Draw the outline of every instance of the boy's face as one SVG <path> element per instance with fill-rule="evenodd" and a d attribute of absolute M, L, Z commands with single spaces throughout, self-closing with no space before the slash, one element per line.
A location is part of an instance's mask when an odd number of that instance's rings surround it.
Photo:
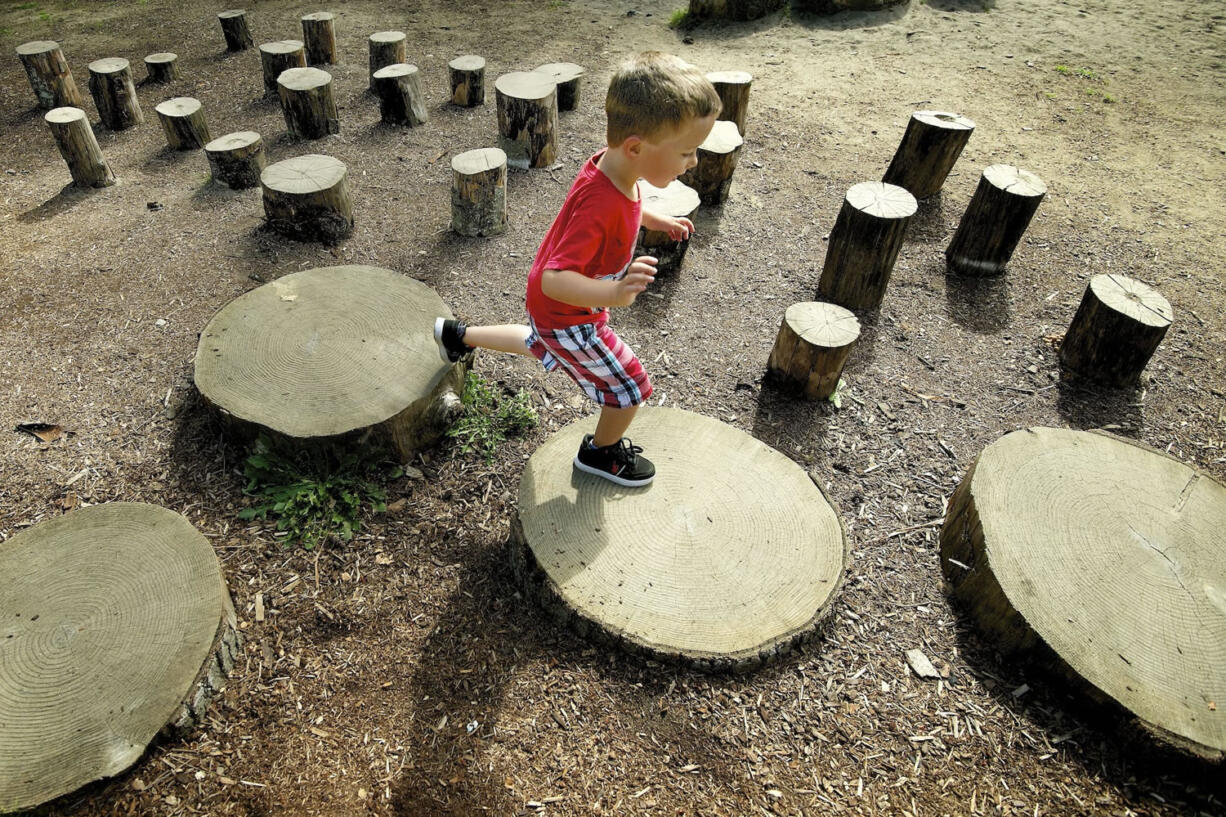
<path fill-rule="evenodd" d="M 664 188 L 679 176 L 697 164 L 697 149 L 706 139 L 714 125 L 715 115 L 689 119 L 675 128 L 662 131 L 651 138 L 638 141 L 638 163 L 639 176 L 654 186 Z"/>

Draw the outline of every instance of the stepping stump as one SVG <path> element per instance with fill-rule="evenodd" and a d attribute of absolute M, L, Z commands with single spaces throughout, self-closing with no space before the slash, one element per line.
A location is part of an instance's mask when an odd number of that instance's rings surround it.
<path fill-rule="evenodd" d="M 244 9 L 232 9 L 219 12 L 217 16 L 221 27 L 227 50 L 233 52 L 245 50 L 253 46 L 253 41 L 247 22 Z"/>
<path fill-rule="evenodd" d="M 54 41 L 31 41 L 18 46 L 16 52 L 26 72 L 32 89 L 41 108 L 48 109 L 59 107 L 83 107 L 83 98 L 72 76 L 70 68 L 58 43 Z"/>
<path fill-rule="evenodd" d="M 557 106 L 559 111 L 572 111 L 577 109 L 580 96 L 580 81 L 585 72 L 584 68 L 576 64 L 567 62 L 550 63 L 539 66 L 535 71 L 542 73 L 551 78 L 557 84 L 556 95 Z"/>
<path fill-rule="evenodd" d="M 369 38 L 369 90 L 375 91 L 375 83 L 373 75 L 379 69 L 387 66 L 406 62 L 406 34 L 401 31 L 382 31 L 372 34 Z"/>
<path fill-rule="evenodd" d="M 278 90 L 277 80 L 281 73 L 291 68 L 306 67 L 305 53 L 303 43 L 297 40 L 285 40 L 261 44 L 259 48 L 262 66 L 264 84 L 266 95 L 277 94 Z"/>
<path fill-rule="evenodd" d="M 722 102 L 722 109 L 717 119 L 735 122 L 739 133 L 742 137 L 745 132 L 745 124 L 752 78 L 750 73 L 743 71 L 721 71 L 708 73 L 706 76 L 715 88 Z"/>
<path fill-rule="evenodd" d="M 747 21 L 761 18 L 785 6 L 785 0 L 689 0 L 689 14 L 697 18 L 712 18 L 736 21 Z"/>
<path fill-rule="evenodd" d="M 137 97 L 128 60 L 118 57 L 99 59 L 89 64 L 89 87 L 103 126 L 115 132 L 143 123 L 144 119 Z"/>
<path fill-rule="evenodd" d="M 220 692 L 240 650 L 236 618 L 215 551 L 187 519 L 170 510 L 140 503 L 112 503 L 79 509 L 37 525 L 0 544 L 0 723 L 4 723 L 4 740 L 0 742 L 0 803 L 5 811 L 28 809 L 129 768 L 164 727 L 185 728 L 201 721 L 209 702 Z"/>
<path fill-rule="evenodd" d="M 836 391 L 845 362 L 860 333 L 860 324 L 853 313 L 837 305 L 818 302 L 803 302 L 788 306 L 767 365 L 770 372 L 782 380 L 800 387 L 806 399 L 817 401 L 828 399 Z"/>
<path fill-rule="evenodd" d="M 466 236 L 488 236 L 504 233 L 507 226 L 506 189 L 507 163 L 505 152 L 496 148 L 482 148 L 461 153 L 452 159 L 453 179 L 451 201 L 451 228 L 455 233 Z"/>
<path fill-rule="evenodd" d="M 115 176 L 104 158 L 85 112 L 77 107 L 61 107 L 49 111 L 44 117 L 48 124 L 63 158 L 68 166 L 74 184 L 83 187 L 105 187 L 115 183 Z"/>
<path fill-rule="evenodd" d="M 1226 758 L 1226 570 L 1221 532 L 1226 529 L 1226 486 L 1164 454 L 1134 442 L 1100 433 L 1033 427 L 1004 436 L 983 450 L 951 498 L 941 538 L 941 564 L 952 596 L 966 608 L 993 648 L 1009 653 L 1033 651 L 1100 697 L 1116 701 L 1157 737 L 1203 757 L 1220 761 Z"/>
<path fill-rule="evenodd" d="M 293 137 L 301 139 L 315 139 L 340 132 L 338 114 L 331 87 L 332 77 L 328 72 L 315 68 L 299 67 L 285 70 L 279 75 L 277 82 L 280 100 L 288 131 Z"/>
<path fill-rule="evenodd" d="M 743 141 L 735 121 L 716 121 L 710 133 L 697 152 L 697 164 L 680 177 L 681 181 L 698 191 L 702 205 L 713 206 L 721 203 L 727 199 Z"/>
<path fill-rule="evenodd" d="M 449 76 L 452 104 L 463 107 L 474 107 L 485 104 L 484 74 L 486 62 L 484 58 L 474 55 L 465 55 L 453 59 L 449 64 Z"/>
<path fill-rule="evenodd" d="M 912 114 L 904 135 L 882 181 L 902 187 L 918 199 L 926 198 L 940 191 L 946 178 L 964 149 L 975 127 L 974 121 L 956 114 L 936 111 L 920 111 Z"/>
<path fill-rule="evenodd" d="M 242 434 L 269 433 L 274 441 L 291 446 L 343 443 L 373 434 L 388 442 L 403 462 L 441 436 L 458 413 L 467 363 L 442 363 L 431 331 L 436 317 L 453 315 L 432 288 L 387 269 L 357 265 L 320 268 L 289 274 L 242 295 L 219 311 L 202 332 L 195 360 L 195 383 L 202 396 Z"/>
<path fill-rule="evenodd" d="M 946 251 L 947 264 L 954 272 L 974 276 L 996 275 L 1003 273 L 1014 251 L 1046 193 L 1046 186 L 1039 177 L 1025 170 L 1010 165 L 993 165 L 984 170 L 976 191 Z"/>
<path fill-rule="evenodd" d="M 662 190 L 641 179 L 639 185 L 640 195 L 643 206 L 655 213 L 677 218 L 690 218 L 698 208 L 700 201 L 697 191 L 676 179 Z M 667 232 L 649 230 L 641 228 L 634 256 L 647 255 L 658 258 L 657 274 L 669 274 L 679 270 L 688 250 L 689 238 L 674 241 Z"/>
<path fill-rule="evenodd" d="M 372 77 L 375 91 L 379 99 L 381 120 L 385 123 L 414 127 L 428 122 L 428 113 L 425 102 L 425 96 L 421 86 L 419 69 L 415 65 L 400 63 L 380 68 Z"/>
<path fill-rule="evenodd" d="M 337 62 L 334 26 L 335 15 L 330 12 L 314 12 L 301 17 L 304 47 L 308 65 L 333 64 Z"/>
<path fill-rule="evenodd" d="M 507 154 L 509 165 L 522 169 L 547 167 L 554 162 L 557 152 L 557 129 L 558 109 L 556 101 L 556 85 L 551 77 L 536 72 L 512 72 L 501 76 L 495 82 L 499 131 L 499 147 Z"/>
<path fill-rule="evenodd" d="M 813 634 L 829 614 L 844 575 L 849 548 L 837 511 L 801 467 L 746 433 L 712 419 L 680 409 L 644 407 L 633 435 L 659 469 L 653 484 L 632 490 L 574 470 L 570 461 L 593 420 L 581 419 L 551 436 L 527 462 L 520 484 L 517 515 L 512 524 L 512 564 L 524 587 L 562 623 L 571 625 L 580 635 L 657 659 L 680 662 L 708 671 L 753 669 L 780 657 Z"/>
<path fill-rule="evenodd" d="M 269 165 L 260 176 L 264 209 L 269 227 L 281 234 L 302 240 L 334 243 L 352 233 L 353 225 L 352 205 L 346 183 L 347 169 L 342 162 L 332 157 L 316 154 L 306 154 Z"/>
<path fill-rule="evenodd" d="M 901 248 L 907 224 L 918 208 L 915 198 L 903 188 L 879 182 L 862 182 L 850 188 L 831 232 L 818 292 L 822 298 L 853 310 L 870 310 L 878 308 L 882 301 L 898 254 Z"/>
<path fill-rule="evenodd" d="M 260 183 L 260 177 L 266 165 L 263 143 L 259 134 L 253 131 L 240 131 L 224 135 L 207 143 L 204 148 L 209 163 L 213 181 L 234 189 L 244 189 L 256 186 Z"/>
<path fill-rule="evenodd" d="M 1073 374 L 1119 387 L 1135 384 L 1173 321 L 1173 309 L 1160 293 L 1141 282 L 1119 274 L 1100 274 L 1091 278 L 1079 307 L 1061 344 L 1060 365 Z"/>
<path fill-rule="evenodd" d="M 161 52 L 147 55 L 144 60 L 147 71 L 148 81 L 165 84 L 179 78 L 179 73 L 177 65 L 177 55 L 170 52 Z"/>
<path fill-rule="evenodd" d="M 159 117 L 169 147 L 174 150 L 189 150 L 200 149 L 211 140 L 201 103 L 197 99 L 189 97 L 176 97 L 158 104 L 155 109 Z"/>

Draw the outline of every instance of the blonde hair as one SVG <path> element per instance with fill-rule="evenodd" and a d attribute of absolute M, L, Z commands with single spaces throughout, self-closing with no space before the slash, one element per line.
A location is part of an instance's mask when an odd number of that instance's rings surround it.
<path fill-rule="evenodd" d="M 609 146 L 618 146 L 632 135 L 649 139 L 665 129 L 677 128 L 688 119 L 718 115 L 722 107 L 719 96 L 702 71 L 673 55 L 655 51 L 640 53 L 621 65 L 611 79 L 606 98 L 607 142 Z"/>

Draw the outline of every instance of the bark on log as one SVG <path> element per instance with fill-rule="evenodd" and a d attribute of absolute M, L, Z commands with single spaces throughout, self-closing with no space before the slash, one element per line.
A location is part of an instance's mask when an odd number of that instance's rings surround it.
<path fill-rule="evenodd" d="M 337 60 L 334 24 L 335 15 L 330 12 L 315 12 L 302 16 L 301 21 L 305 54 L 308 65 L 336 64 Z"/>
<path fill-rule="evenodd" d="M 917 208 L 917 200 L 903 188 L 878 182 L 862 182 L 850 188 L 831 232 L 818 292 L 821 298 L 853 310 L 870 310 L 878 308 L 883 300 L 896 259 L 902 245 L 906 227 Z"/>
<path fill-rule="evenodd" d="M 883 178 L 883 182 L 903 187 L 918 199 L 926 198 L 940 191 L 946 178 L 969 140 L 975 126 L 972 120 L 953 113 L 933 111 L 920 111 L 912 114 L 904 135 Z"/>
<path fill-rule="evenodd" d="M 738 21 L 746 21 L 758 19 L 782 8 L 785 4 L 785 0 L 689 0 L 689 14 L 697 18 L 714 18 Z"/>
<path fill-rule="evenodd" d="M 739 134 L 743 136 L 745 132 L 745 125 L 752 79 L 752 75 L 743 71 L 721 71 L 707 73 L 707 78 L 715 88 L 722 102 L 722 110 L 718 117 L 719 120 L 736 122 Z"/>
<path fill-rule="evenodd" d="M 263 203 L 268 225 L 278 233 L 301 240 L 334 243 L 352 232 L 353 224 L 352 205 L 346 183 L 347 167 L 337 159 L 319 154 L 306 154 L 269 165 L 262 173 L 260 178 L 263 195 Z"/>
<path fill-rule="evenodd" d="M 544 64 L 534 70 L 544 74 L 552 79 L 557 84 L 556 95 L 558 111 L 572 111 L 578 108 L 580 96 L 580 82 L 586 70 L 575 63 L 562 62 Z"/>
<path fill-rule="evenodd" d="M 375 83 L 373 75 L 378 70 L 387 66 L 406 62 L 406 34 L 401 31 L 382 31 L 372 34 L 369 38 L 369 90 L 375 92 Z"/>
<path fill-rule="evenodd" d="M 789 306 L 782 321 L 776 341 L 768 359 L 767 367 L 777 377 L 800 388 L 807 399 L 817 401 L 826 400 L 836 391 L 845 362 L 860 333 L 860 324 L 852 312 L 834 304 L 815 302 L 803 302 Z"/>
<path fill-rule="evenodd" d="M 177 55 L 170 52 L 161 52 L 147 55 L 144 60 L 147 71 L 148 81 L 166 84 L 180 77 L 177 64 Z"/>
<path fill-rule="evenodd" d="M 485 59 L 475 55 L 464 55 L 449 62 L 449 74 L 452 104 L 463 107 L 473 107 L 485 104 L 486 97 L 484 83 Z"/>
<path fill-rule="evenodd" d="M 83 98 L 72 76 L 70 68 L 58 43 L 54 41 L 31 41 L 18 46 L 16 51 L 29 79 L 30 84 L 40 107 L 47 110 L 58 107 L 83 107 Z"/>
<path fill-rule="evenodd" d="M 233 52 L 245 50 L 251 47 L 254 43 L 248 27 L 245 9 L 232 9 L 220 12 L 217 16 L 221 27 L 227 50 Z"/>
<path fill-rule="evenodd" d="M 1003 274 L 1014 251 L 1046 193 L 1047 188 L 1040 178 L 1027 171 L 1010 165 L 993 165 L 985 169 L 975 192 L 946 251 L 948 266 L 958 273 L 975 276 Z"/>
<path fill-rule="evenodd" d="M 301 139 L 316 139 L 340 132 L 338 114 L 331 87 L 332 79 L 330 74 L 318 68 L 299 67 L 288 69 L 280 74 L 277 81 L 282 108 L 288 131 L 293 137 Z"/>
<path fill-rule="evenodd" d="M 1092 277 L 1060 348 L 1060 362 L 1066 370 L 1078 376 L 1119 387 L 1135 383 L 1164 337 L 1173 319 L 1172 307 L 1161 294 L 1139 281 L 1117 274 L 1101 274 Z"/>
<path fill-rule="evenodd" d="M 639 183 L 640 197 L 643 207 L 655 213 L 676 218 L 690 218 L 700 205 L 698 192 L 679 180 L 675 180 L 662 190 L 641 179 Z M 657 274 L 675 273 L 680 267 L 688 250 L 689 238 L 674 241 L 667 232 L 648 230 L 644 226 L 640 232 L 634 256 L 647 255 L 657 258 Z"/>
<path fill-rule="evenodd" d="M 297 40 L 285 40 L 260 44 L 259 48 L 262 66 L 264 84 L 266 95 L 277 94 L 278 90 L 277 80 L 281 73 L 289 69 L 306 66 L 304 47 L 302 42 Z"/>
<path fill-rule="evenodd" d="M 207 143 L 204 148 L 210 167 L 213 181 L 235 189 L 244 189 L 257 186 L 266 163 L 262 139 L 258 133 L 251 131 L 240 131 L 224 135 Z"/>
<path fill-rule="evenodd" d="M 453 179 L 451 198 L 451 228 L 458 234 L 466 236 L 489 236 L 505 232 L 507 225 L 506 185 L 507 177 L 507 162 L 505 153 L 496 147 L 468 151 L 455 156 L 452 161 Z"/>
<path fill-rule="evenodd" d="M 203 148 L 211 139 L 202 106 L 198 99 L 187 97 L 176 97 L 158 104 L 155 109 L 159 117 L 169 147 L 174 150 L 191 150 Z"/>
<path fill-rule="evenodd" d="M 103 126 L 115 132 L 143 123 L 144 119 L 137 97 L 128 60 L 121 58 L 105 58 L 89 63 L 89 87 Z"/>
<path fill-rule="evenodd" d="M 499 77 L 495 82 L 499 131 L 499 147 L 507 154 L 509 165 L 522 169 L 547 167 L 554 162 L 557 152 L 557 131 L 558 109 L 556 99 L 556 85 L 550 77 L 536 72 L 512 72 Z"/>
<path fill-rule="evenodd" d="M 842 11 L 875 11 L 907 3 L 909 0 L 792 0 L 794 8 L 800 11 L 822 14 L 830 14 Z"/>
<path fill-rule="evenodd" d="M 379 69 L 372 77 L 375 85 L 375 92 L 379 99 L 381 119 L 384 123 L 416 127 L 428 121 L 428 113 L 420 79 L 420 72 L 415 65 L 399 63 Z"/>
<path fill-rule="evenodd" d="M 735 122 L 727 121 L 717 121 L 708 137 L 698 149 L 697 164 L 680 177 L 681 181 L 697 191 L 703 205 L 712 206 L 719 204 L 727 199 L 743 141 Z"/>
<path fill-rule="evenodd" d="M 115 183 L 115 177 L 103 156 L 85 112 L 77 107 L 61 107 L 49 111 L 44 117 L 50 128 L 61 154 L 68 166 L 74 185 L 85 187 L 105 187 Z"/>

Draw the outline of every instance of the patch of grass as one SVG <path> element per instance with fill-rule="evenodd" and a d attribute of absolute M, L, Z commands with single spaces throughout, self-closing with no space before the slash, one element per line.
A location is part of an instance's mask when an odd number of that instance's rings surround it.
<path fill-rule="evenodd" d="M 844 379 L 840 378 L 834 390 L 827 399 L 836 409 L 840 409 L 842 404 L 842 400 L 847 390 L 847 385 Z"/>
<path fill-rule="evenodd" d="M 37 16 L 40 21 L 45 22 L 49 22 L 52 20 L 52 16 L 49 12 L 45 11 L 40 11 Z"/>
<path fill-rule="evenodd" d="M 462 454 L 477 452 L 483 455 L 487 463 L 491 462 L 496 448 L 510 436 L 520 434 L 536 425 L 538 417 L 531 405 L 529 396 L 523 389 L 512 395 L 498 394 L 492 386 L 477 373 L 468 372 L 462 397 L 463 414 L 446 434 L 458 442 Z"/>
<path fill-rule="evenodd" d="M 24 10 L 37 9 L 39 4 L 35 2 L 22 2 L 14 7 L 19 10 Z"/>
<path fill-rule="evenodd" d="M 689 12 L 688 8 L 678 8 L 671 13 L 667 22 L 668 27 L 674 29 L 678 28 L 686 24 L 689 18 Z"/>

